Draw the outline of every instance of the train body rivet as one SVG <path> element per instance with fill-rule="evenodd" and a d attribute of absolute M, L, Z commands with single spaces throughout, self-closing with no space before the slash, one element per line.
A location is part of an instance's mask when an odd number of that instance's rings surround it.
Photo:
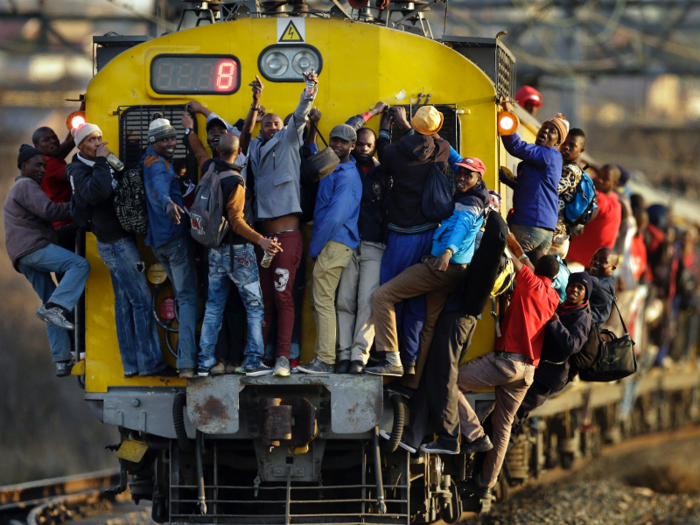
<path fill-rule="evenodd" d="M 141 403 L 139 399 L 135 398 L 131 401 L 132 406 L 136 407 L 140 406 Z"/>

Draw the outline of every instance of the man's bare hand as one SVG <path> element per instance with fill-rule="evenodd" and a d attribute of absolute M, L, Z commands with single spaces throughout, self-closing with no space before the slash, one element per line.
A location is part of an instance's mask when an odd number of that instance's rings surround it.
<path fill-rule="evenodd" d="M 277 253 L 283 251 L 280 244 L 271 239 L 263 237 L 259 237 L 258 244 L 268 255 L 273 256 Z"/>
<path fill-rule="evenodd" d="M 258 75 L 256 75 L 255 80 L 248 85 L 252 88 L 253 98 L 253 102 L 259 102 L 261 98 L 262 93 L 264 89 L 264 86 L 260 80 Z"/>
<path fill-rule="evenodd" d="M 185 110 L 182 115 L 182 126 L 186 129 L 193 129 L 194 125 L 194 123 L 192 117 Z"/>
<path fill-rule="evenodd" d="M 256 123 L 258 123 L 262 121 L 266 114 L 266 110 L 265 110 L 264 106 L 259 106 L 258 109 L 256 117 Z"/>
<path fill-rule="evenodd" d="M 176 204 L 171 200 L 166 206 L 166 212 L 170 220 L 175 224 L 180 224 L 181 220 L 181 217 L 185 212 Z"/>
<path fill-rule="evenodd" d="M 191 100 L 187 105 L 188 112 L 194 113 L 198 113 L 206 115 L 211 112 L 203 106 L 203 104 L 195 100 Z"/>
<path fill-rule="evenodd" d="M 111 151 L 106 147 L 108 143 L 107 142 L 103 142 L 98 145 L 98 146 L 95 153 L 96 157 L 107 157 Z"/>
<path fill-rule="evenodd" d="M 436 259 L 433 265 L 433 269 L 436 271 L 446 271 L 449 265 L 449 262 L 452 256 L 451 252 L 446 250 L 445 252 Z"/>
<path fill-rule="evenodd" d="M 314 106 L 309 113 L 309 119 L 313 121 L 314 123 L 318 124 L 322 116 L 322 114 L 318 108 Z"/>
<path fill-rule="evenodd" d="M 383 113 L 389 108 L 389 104 L 385 103 L 386 102 L 379 101 L 371 111 L 374 115 L 377 115 Z"/>
<path fill-rule="evenodd" d="M 380 130 L 383 130 L 390 131 L 393 123 L 394 122 L 394 118 L 392 112 L 386 111 L 382 116 L 380 123 Z"/>
<path fill-rule="evenodd" d="M 315 83 L 316 84 L 318 84 L 318 74 L 316 73 L 310 74 L 312 73 L 302 73 L 303 77 L 306 82 L 311 81 Z"/>
<path fill-rule="evenodd" d="M 408 131 L 413 128 L 407 118 L 406 109 L 401 106 L 392 107 L 393 116 L 397 124 L 403 128 L 404 130 Z"/>

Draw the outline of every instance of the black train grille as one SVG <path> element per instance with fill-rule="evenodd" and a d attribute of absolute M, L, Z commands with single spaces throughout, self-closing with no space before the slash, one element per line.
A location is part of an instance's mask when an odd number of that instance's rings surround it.
<path fill-rule="evenodd" d="M 444 122 L 439 134 L 441 138 L 447 140 L 454 149 L 459 153 L 460 151 L 461 134 L 460 123 L 457 114 L 457 109 L 456 105 L 446 104 L 435 104 L 434 107 L 444 115 Z M 394 123 L 391 132 L 391 143 L 398 143 L 405 134 L 401 128 Z M 410 123 L 414 115 L 421 105 L 400 105 L 406 109 L 407 117 Z"/>
<path fill-rule="evenodd" d="M 497 74 L 497 86 L 496 84 L 497 93 L 502 95 L 508 99 L 513 100 L 515 95 L 516 73 L 516 65 L 512 56 L 504 49 L 499 45 L 497 48 L 497 65 L 498 69 Z"/>
<path fill-rule="evenodd" d="M 182 122 L 183 105 L 140 105 L 138 106 L 119 107 L 120 123 L 119 121 L 120 158 L 126 165 L 127 169 L 136 166 L 148 147 L 148 129 L 153 113 L 158 112 L 163 114 L 164 118 L 168 119 L 178 132 L 178 139 L 174 159 L 186 159 L 186 149 L 181 139 L 184 133 Z M 195 133 L 197 122 L 195 118 Z"/>

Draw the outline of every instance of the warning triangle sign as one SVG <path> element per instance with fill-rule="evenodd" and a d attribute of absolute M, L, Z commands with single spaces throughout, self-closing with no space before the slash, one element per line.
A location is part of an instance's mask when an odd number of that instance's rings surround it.
<path fill-rule="evenodd" d="M 284 30 L 278 42 L 305 42 L 301 34 L 295 25 L 293 21 L 290 20 L 287 26 Z"/>

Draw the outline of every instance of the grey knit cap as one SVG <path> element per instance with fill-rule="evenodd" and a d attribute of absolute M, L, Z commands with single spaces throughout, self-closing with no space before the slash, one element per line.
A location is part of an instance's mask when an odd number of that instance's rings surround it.
<path fill-rule="evenodd" d="M 171 124 L 169 120 L 165 119 L 162 114 L 158 113 L 153 115 L 154 119 L 149 126 L 148 135 L 149 143 L 152 143 L 172 137 L 176 137 L 177 133 L 175 129 Z"/>

